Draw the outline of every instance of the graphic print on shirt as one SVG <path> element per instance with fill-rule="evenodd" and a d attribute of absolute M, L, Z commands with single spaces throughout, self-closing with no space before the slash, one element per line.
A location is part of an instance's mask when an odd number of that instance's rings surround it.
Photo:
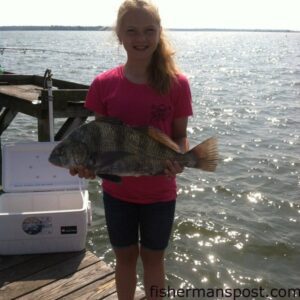
<path fill-rule="evenodd" d="M 151 121 L 165 121 L 171 114 L 171 106 L 169 105 L 164 104 L 160 104 L 156 105 L 154 103 L 151 107 Z"/>

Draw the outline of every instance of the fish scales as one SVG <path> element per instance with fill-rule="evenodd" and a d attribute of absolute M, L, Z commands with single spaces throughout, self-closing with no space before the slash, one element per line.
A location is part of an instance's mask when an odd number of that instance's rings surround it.
<path fill-rule="evenodd" d="M 163 145 L 156 142 L 155 140 L 151 139 L 147 136 L 146 129 L 138 129 L 127 126 L 121 125 L 108 125 L 107 129 L 103 130 L 109 132 L 109 136 L 115 143 L 113 147 L 116 149 L 127 151 L 133 154 L 146 156 L 151 157 L 155 157 L 159 156 L 170 157 L 171 152 L 173 155 L 173 150 L 167 148 Z"/>
<path fill-rule="evenodd" d="M 163 160 L 170 159 L 176 156 L 176 152 L 174 150 L 170 149 L 154 140 L 149 138 L 145 133 L 140 133 L 140 137 L 143 142 L 142 144 L 141 142 L 141 148 L 138 144 L 136 148 L 140 150 L 138 154 L 146 157 L 150 160 L 153 159 L 159 160 L 157 159 Z M 141 154 L 141 149 L 142 149 L 142 153 Z"/>
<path fill-rule="evenodd" d="M 156 153 L 157 153 L 158 148 L 162 148 L 162 153 L 164 149 L 157 143 L 149 139 L 145 133 L 141 130 L 137 130 L 126 126 L 118 125 L 110 126 L 109 124 L 105 124 L 105 126 L 101 127 L 103 131 L 107 133 L 105 137 L 108 145 L 120 151 L 125 151 L 129 153 L 133 154 L 139 158 L 134 160 L 132 157 L 118 161 L 109 166 L 105 166 L 100 171 L 108 174 L 112 174 L 118 170 L 127 170 L 126 174 L 135 174 L 135 170 L 140 170 L 140 173 L 145 174 L 154 174 L 159 169 L 155 165 L 155 161 L 149 161 L 149 157 L 157 157 Z M 108 148 L 104 149 L 100 149 L 105 152 L 111 150 Z M 142 154 L 140 150 L 144 150 Z"/>
<path fill-rule="evenodd" d="M 99 126 L 99 124 L 98 123 L 94 121 L 95 126 L 94 128 L 96 136 L 96 139 L 91 143 L 96 146 L 95 149 L 96 152 L 99 153 L 114 151 L 117 149 L 120 150 L 125 150 L 124 147 L 125 147 L 124 142 L 124 130 L 114 130 L 114 128 L 108 124 L 104 123 L 103 122 L 103 126 Z"/>
<path fill-rule="evenodd" d="M 54 148 L 48 160 L 55 165 L 67 168 L 76 168 L 80 165 L 92 170 L 101 177 L 106 174 L 116 176 L 131 176 L 158 175 L 163 173 L 166 166 L 166 160 L 178 161 L 182 166 L 196 168 L 208 171 L 214 171 L 217 165 L 218 157 L 216 139 L 211 138 L 198 145 L 185 154 L 180 153 L 179 148 L 171 139 L 161 132 L 153 128 L 138 128 L 125 125 L 118 120 L 107 117 L 101 117 L 100 119 L 83 125 L 75 130 L 66 138 Z"/>

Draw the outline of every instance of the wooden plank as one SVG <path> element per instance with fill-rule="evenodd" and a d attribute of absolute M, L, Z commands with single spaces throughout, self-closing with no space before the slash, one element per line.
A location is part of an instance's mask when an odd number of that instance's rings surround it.
<path fill-rule="evenodd" d="M 90 85 L 86 85 L 78 83 L 67 81 L 57 79 L 53 78 L 52 80 L 53 82 L 53 86 L 54 86 L 60 89 L 88 89 Z M 44 77 L 42 76 L 34 75 L 33 82 L 35 84 L 42 87 L 44 86 Z"/>
<path fill-rule="evenodd" d="M 0 118 L 0 135 L 2 135 L 2 134 L 7 128 L 16 116 L 18 113 L 17 111 L 10 109 L 6 108 L 2 113 L 1 111 Z"/>
<path fill-rule="evenodd" d="M 136 291 L 134 298 L 134 300 L 141 300 L 146 299 L 145 295 L 143 291 L 141 289 L 137 288 Z M 116 292 L 115 292 L 111 294 L 106 297 L 102 298 L 98 298 L 98 299 L 111 300 L 118 300 L 118 297 Z"/>
<path fill-rule="evenodd" d="M 87 90 L 85 89 L 72 90 L 70 89 L 61 89 L 59 90 L 54 90 L 52 91 L 53 97 L 53 106 L 54 110 L 62 110 L 66 109 L 67 106 L 69 101 L 76 102 L 82 102 L 81 104 L 83 105 L 87 92 Z M 44 88 L 41 93 L 40 99 L 42 100 L 42 105 L 44 108 L 49 105 L 48 104 L 48 90 Z"/>
<path fill-rule="evenodd" d="M 78 300 L 84 300 L 101 299 L 112 294 L 116 292 L 115 278 L 115 274 L 111 274 L 106 277 L 102 279 L 100 279 L 72 293 L 61 298 L 61 300 L 71 300 L 75 299 Z"/>
<path fill-rule="evenodd" d="M 30 75 L 10 74 L 6 73 L 0 75 L 0 82 L 3 83 L 1 82 L 12 84 L 33 84 L 38 86 L 42 88 L 44 87 L 44 76 L 34 75 Z M 88 89 L 89 85 L 82 84 L 63 80 L 53 78 L 52 80 L 53 82 L 53 86 L 64 89 Z"/>
<path fill-rule="evenodd" d="M 50 141 L 50 128 L 49 119 L 47 115 L 43 118 L 38 118 L 38 141 L 41 142 Z"/>
<path fill-rule="evenodd" d="M 68 253 L 61 253 L 49 254 L 37 255 L 31 256 L 31 259 L 20 261 L 20 263 L 14 265 L 1 271 L 0 272 L 0 287 L 13 282 L 21 280 L 21 279 L 31 275 L 44 269 L 48 267 L 62 262 L 66 260 L 79 255 L 79 253 L 73 252 Z M 19 256 L 12 256 L 12 258 L 17 260 Z M 6 260 L 9 260 L 8 256 Z"/>
<path fill-rule="evenodd" d="M 0 76 L 0 82 L 5 82 L 9 84 L 32 84 L 34 79 L 34 76 L 32 75 L 26 75 L 8 74 L 3 74 L 1 75 Z"/>
<path fill-rule="evenodd" d="M 3 94 L 15 97 L 24 100 L 22 101 L 27 101 L 31 102 L 34 101 L 38 101 L 39 98 L 41 93 L 42 88 L 34 85 L 28 84 L 24 84 L 22 85 L 1 85 L 0 88 L 0 93 Z"/>
<path fill-rule="evenodd" d="M 40 105 L 34 105 L 29 101 L 24 101 L 24 99 L 21 99 L 13 96 L 2 94 L 0 92 L 0 106 L 3 107 L 10 108 L 19 112 L 32 116 L 36 117 L 40 115 L 41 111 Z"/>
<path fill-rule="evenodd" d="M 78 83 L 66 81 L 53 78 L 53 85 L 56 86 L 61 89 L 88 89 L 89 87 L 89 85 L 86 85 Z"/>
<path fill-rule="evenodd" d="M 19 264 L 30 260 L 34 258 L 37 255 L 19 255 L 15 256 L 14 255 L 10 256 L 0 256 L 0 271 L 2 271 L 11 267 L 13 267 Z"/>
<path fill-rule="evenodd" d="M 50 300 L 54 300 L 65 296 L 97 280 L 102 279 L 104 287 L 107 283 L 107 281 L 110 282 L 111 289 L 115 286 L 114 282 L 111 277 L 109 281 L 107 278 L 107 275 L 111 275 L 114 271 L 109 267 L 102 261 L 99 261 L 90 266 L 85 268 L 70 276 L 64 278 L 60 280 L 56 281 L 37 290 L 21 297 L 17 299 L 28 300 L 34 299 L 37 300 L 43 300 L 45 299 Z M 78 299 L 77 297 L 72 299 Z"/>
<path fill-rule="evenodd" d="M 78 255 L 60 263 L 49 267 L 31 275 L 26 277 L 19 281 L 14 282 L 6 285 L 0 288 L 0 299 L 3 300 L 11 299 L 23 296 L 31 292 L 55 281 L 70 275 L 95 263 L 97 259 L 94 254 L 89 252 L 85 252 Z"/>
<path fill-rule="evenodd" d="M 97 300 L 101 299 L 110 300 L 118 300 L 117 292 L 116 291 L 115 280 L 108 281 L 104 282 L 100 280 L 89 285 L 84 288 L 79 290 L 76 292 L 61 298 L 60 300 L 74 300 L 72 299 L 81 300 Z M 139 300 L 146 299 L 144 292 L 139 288 L 137 288 L 135 293 L 134 300 Z"/>
<path fill-rule="evenodd" d="M 44 118 L 48 116 L 48 103 L 45 99 L 42 102 L 34 101 L 36 97 L 29 96 L 25 99 L 18 97 L 23 97 L 20 89 L 17 91 L 10 91 L 12 95 L 5 94 L 0 92 L 0 107 L 10 108 L 19 112 L 35 117 L 40 118 Z M 78 93 L 72 92 L 72 97 L 68 99 L 71 101 L 61 101 L 61 102 L 54 100 L 54 117 L 56 118 L 79 117 L 90 116 L 94 114 L 85 108 L 83 106 L 84 101 L 81 100 L 84 99 L 86 93 L 85 89 L 78 92 Z M 65 97 L 66 90 L 61 93 L 57 91 L 54 93 L 54 97 Z M 43 95 L 47 95 L 47 91 L 45 90 Z M 75 98 L 77 94 L 79 98 Z"/>
<path fill-rule="evenodd" d="M 85 101 L 86 95 L 88 90 L 86 89 L 61 89 L 57 90 L 53 90 L 53 95 L 54 101 L 72 101 L 74 102 Z"/>
<path fill-rule="evenodd" d="M 115 292 L 111 294 L 106 297 L 105 297 L 102 299 L 109 300 L 118 300 L 117 292 Z"/>

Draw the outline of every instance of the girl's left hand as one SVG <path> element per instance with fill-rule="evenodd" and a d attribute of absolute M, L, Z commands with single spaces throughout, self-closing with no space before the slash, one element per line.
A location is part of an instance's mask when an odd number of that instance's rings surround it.
<path fill-rule="evenodd" d="M 167 177 L 175 177 L 177 173 L 182 173 L 184 169 L 184 167 L 180 166 L 180 164 L 176 161 L 173 162 L 168 160 L 166 162 L 166 166 L 165 173 Z"/>

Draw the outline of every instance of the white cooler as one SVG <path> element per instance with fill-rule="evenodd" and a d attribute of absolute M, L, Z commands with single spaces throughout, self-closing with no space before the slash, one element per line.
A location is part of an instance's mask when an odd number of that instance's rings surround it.
<path fill-rule="evenodd" d="M 49 154 L 57 142 L 30 142 L 4 145 L 2 151 L 2 176 L 4 193 L 0 195 L 0 255 L 7 255 L 77 251 L 83 250 L 86 244 L 87 228 L 91 221 L 91 206 L 88 196 L 88 192 L 83 180 L 69 174 L 68 170 L 51 165 L 48 161 Z"/>

